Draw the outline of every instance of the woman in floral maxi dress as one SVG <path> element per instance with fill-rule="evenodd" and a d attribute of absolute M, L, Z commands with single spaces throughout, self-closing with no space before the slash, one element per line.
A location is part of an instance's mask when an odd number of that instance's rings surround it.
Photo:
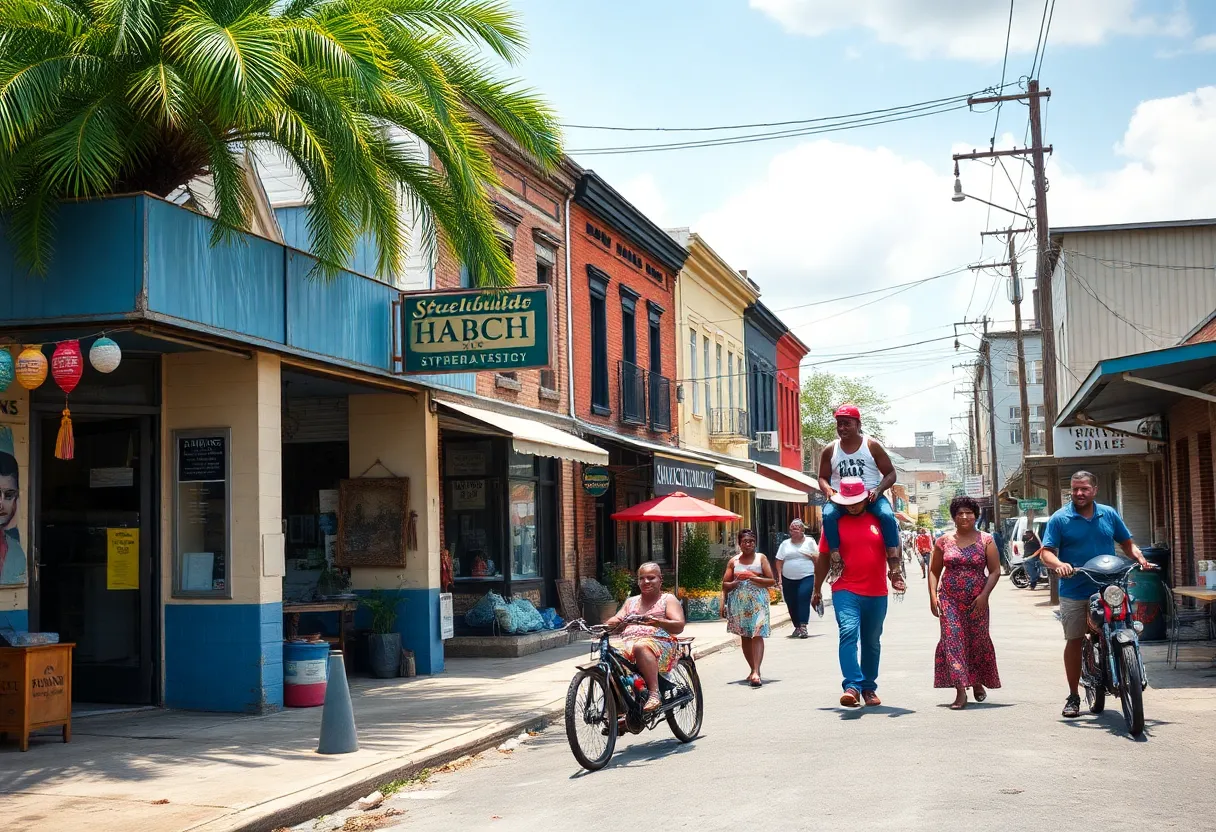
<path fill-rule="evenodd" d="M 931 611 L 940 619 L 941 637 L 936 650 L 934 688 L 954 688 L 957 695 L 950 709 L 961 710 L 967 705 L 967 688 L 972 688 L 976 701 L 983 702 L 987 697 L 987 689 L 1000 687 L 995 651 L 989 632 L 989 597 L 1001 574 L 999 555 L 992 536 L 976 529 L 979 505 L 970 497 L 958 497 L 951 502 L 950 512 L 956 526 L 956 532 L 941 536 L 934 545 L 928 581 Z"/>

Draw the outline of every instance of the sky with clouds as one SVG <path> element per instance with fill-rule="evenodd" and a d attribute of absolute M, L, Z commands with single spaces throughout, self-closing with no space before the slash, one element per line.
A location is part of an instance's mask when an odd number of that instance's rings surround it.
<path fill-rule="evenodd" d="M 1004 279 L 995 272 L 969 272 L 968 264 L 1005 259 L 1001 241 L 978 233 L 1021 221 L 976 202 L 952 203 L 952 152 L 1025 145 L 1028 108 L 1015 102 L 842 131 L 723 146 L 646 153 L 596 154 L 591 149 L 693 140 L 735 134 L 619 132 L 566 127 L 566 145 L 577 162 L 599 172 L 662 226 L 689 226 L 762 287 L 763 299 L 813 350 L 807 361 L 839 373 L 870 376 L 892 402 L 894 444 L 910 444 L 916 430 L 961 431 L 967 402 L 953 394 L 977 340 L 966 336 L 955 352 L 952 323 L 987 313 L 1002 330 L 1013 325 Z M 530 52 L 515 72 L 552 102 L 565 125 L 695 127 L 776 122 L 869 111 L 956 96 L 999 85 L 1008 30 L 1006 81 L 1016 83 L 1030 72 L 1044 13 L 1043 0 L 1014 0 L 1011 28 L 1009 0 L 619 0 L 605 4 L 563 0 L 511 0 L 529 32 Z M 1048 164 L 1050 223 L 1055 226 L 1216 216 L 1216 50 L 1216 3 L 1194 0 L 1060 0 L 1053 13 L 1039 78 L 1053 92 L 1045 110 L 1045 141 L 1056 149 Z M 962 163 L 964 191 L 1019 211 L 1032 201 L 1031 171 L 1015 158 L 1000 166 Z M 1024 277 L 1034 277 L 1033 241 L 1025 234 L 1018 244 Z M 943 274 L 919 286 L 830 301 Z M 853 353 L 922 341 L 926 343 L 854 359 Z"/>

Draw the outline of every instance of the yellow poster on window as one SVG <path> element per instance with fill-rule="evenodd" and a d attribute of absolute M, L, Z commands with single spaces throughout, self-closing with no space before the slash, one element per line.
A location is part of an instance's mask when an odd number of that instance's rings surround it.
<path fill-rule="evenodd" d="M 107 590 L 139 590 L 139 529 L 121 528 L 108 528 L 107 533 Z"/>

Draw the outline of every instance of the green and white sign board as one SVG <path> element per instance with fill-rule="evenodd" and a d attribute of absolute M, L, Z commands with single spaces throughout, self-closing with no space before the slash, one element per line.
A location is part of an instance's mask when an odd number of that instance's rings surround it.
<path fill-rule="evenodd" d="M 1047 509 L 1047 500 L 1043 498 L 1031 498 L 1029 499 L 1018 499 L 1018 505 L 1019 511 L 1024 512 L 1031 510 L 1040 511 Z"/>
<path fill-rule="evenodd" d="M 600 466 L 588 466 L 583 468 L 582 483 L 585 491 L 592 496 L 599 497 L 608 491 L 611 481 L 608 469 Z"/>
<path fill-rule="evenodd" d="M 402 294 L 402 372 L 406 374 L 424 374 L 488 371 L 505 371 L 550 367 L 552 336 L 550 287 L 545 284 L 496 290 L 480 289 Z"/>

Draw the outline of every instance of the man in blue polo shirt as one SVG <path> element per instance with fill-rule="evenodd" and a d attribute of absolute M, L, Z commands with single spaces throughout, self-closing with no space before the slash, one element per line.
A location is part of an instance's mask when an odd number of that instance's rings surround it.
<path fill-rule="evenodd" d="M 1064 663 L 1070 692 L 1062 713 L 1065 718 L 1076 718 L 1080 712 L 1079 684 L 1081 675 L 1082 640 L 1087 631 L 1089 599 L 1098 586 L 1085 575 L 1074 575 L 1074 567 L 1082 566 L 1093 557 L 1104 554 L 1114 554 L 1117 542 L 1127 558 L 1137 560 L 1144 569 L 1152 568 L 1134 542 L 1123 520 L 1114 508 L 1094 502 L 1098 491 L 1095 475 L 1086 471 L 1077 471 L 1070 479 L 1071 502 L 1054 513 L 1046 525 L 1040 551 L 1042 564 L 1060 576 L 1060 615 L 1066 640 Z"/>

